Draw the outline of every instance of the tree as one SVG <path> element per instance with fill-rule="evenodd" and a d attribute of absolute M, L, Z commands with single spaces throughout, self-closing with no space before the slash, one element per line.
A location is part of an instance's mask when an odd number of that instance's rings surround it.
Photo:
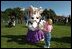
<path fill-rule="evenodd" d="M 47 18 L 45 19 L 51 18 L 53 21 L 54 23 L 54 17 L 56 17 L 56 15 L 55 11 L 54 11 L 51 9 L 47 10 L 46 8 L 41 15 L 43 15 L 41 16 Z"/>
<path fill-rule="evenodd" d="M 54 10 L 50 9 L 47 11 L 49 11 L 49 15 L 50 17 L 53 21 L 54 24 L 54 19 L 56 16 L 56 14 Z"/>
<path fill-rule="evenodd" d="M 48 10 L 50 15 L 48 15 L 52 18 L 54 18 L 56 15 L 55 11 L 54 11 L 51 9 Z"/>
<path fill-rule="evenodd" d="M 10 8 L 6 9 L 5 11 L 1 11 L 1 16 L 6 22 L 8 20 L 10 15 L 12 11 L 12 9 Z"/>
<path fill-rule="evenodd" d="M 13 9 L 9 8 L 4 11 L 8 16 L 12 15 Z"/>
<path fill-rule="evenodd" d="M 23 15 L 23 10 L 22 12 L 20 7 L 15 8 L 13 9 L 15 13 L 16 19 L 18 19 L 18 23 L 21 23 L 22 25 Z"/>
<path fill-rule="evenodd" d="M 71 25 L 71 15 L 69 15 L 68 20 L 68 21 Z"/>
<path fill-rule="evenodd" d="M 42 14 L 41 12 L 42 17 L 44 17 L 46 18 L 44 19 L 49 18 L 49 12 L 46 8 L 43 12 Z"/>

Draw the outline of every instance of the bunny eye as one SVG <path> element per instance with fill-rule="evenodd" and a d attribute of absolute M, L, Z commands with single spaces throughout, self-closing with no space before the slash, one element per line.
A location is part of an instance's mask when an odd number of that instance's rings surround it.
<path fill-rule="evenodd" d="M 35 17 L 38 19 L 39 19 L 39 17 Z"/>
<path fill-rule="evenodd" d="M 32 16 L 31 19 L 34 19 Z"/>

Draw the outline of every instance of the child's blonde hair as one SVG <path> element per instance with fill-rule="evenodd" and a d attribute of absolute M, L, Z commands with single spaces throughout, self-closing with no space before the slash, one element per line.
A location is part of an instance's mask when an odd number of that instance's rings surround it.
<path fill-rule="evenodd" d="M 47 22 L 48 20 L 48 24 L 52 25 L 53 21 L 52 23 L 52 19 L 48 19 Z"/>

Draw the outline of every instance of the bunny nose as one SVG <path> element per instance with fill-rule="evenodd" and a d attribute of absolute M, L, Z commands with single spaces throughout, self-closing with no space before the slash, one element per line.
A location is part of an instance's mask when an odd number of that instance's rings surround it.
<path fill-rule="evenodd" d="M 36 21 L 35 19 L 34 21 Z"/>
<path fill-rule="evenodd" d="M 34 22 L 36 21 L 35 19 Z"/>

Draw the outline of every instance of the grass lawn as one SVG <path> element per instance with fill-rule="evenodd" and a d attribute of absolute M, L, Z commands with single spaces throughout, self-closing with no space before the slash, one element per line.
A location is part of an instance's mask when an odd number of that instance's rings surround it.
<path fill-rule="evenodd" d="M 10 28 L 6 27 L 4 23 L 1 23 L 1 48 L 41 48 L 44 44 L 44 42 L 40 42 L 37 44 L 33 44 L 27 43 L 25 39 L 27 32 L 27 27 L 23 24 L 18 24 L 14 27 Z M 71 26 L 61 25 L 53 25 L 53 30 L 51 34 L 52 34 L 52 37 L 51 44 L 50 48 L 71 48 Z"/>

